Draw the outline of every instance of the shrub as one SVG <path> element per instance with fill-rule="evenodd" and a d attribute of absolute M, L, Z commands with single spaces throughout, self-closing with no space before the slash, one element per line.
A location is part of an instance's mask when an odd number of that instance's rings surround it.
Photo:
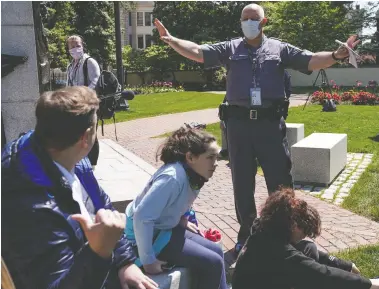
<path fill-rule="evenodd" d="M 162 81 L 162 82 L 155 81 L 150 84 L 146 85 L 132 86 L 127 86 L 126 89 L 135 91 L 136 93 L 141 94 L 164 93 L 167 92 L 177 92 L 184 91 L 183 87 L 180 85 L 176 86 L 171 82 L 166 82 Z"/>
<path fill-rule="evenodd" d="M 340 86 L 337 85 L 334 80 L 331 80 L 331 93 L 321 90 L 313 92 L 311 102 L 314 103 L 323 104 L 325 99 L 332 99 L 338 104 L 342 102 L 345 103 L 351 103 L 355 105 L 374 105 L 379 104 L 379 96 L 376 92 L 378 85 L 377 81 L 373 80 L 369 81 L 367 86 L 363 86 L 361 81 L 357 80 L 355 85 L 352 90 L 342 92 L 340 89 Z"/>

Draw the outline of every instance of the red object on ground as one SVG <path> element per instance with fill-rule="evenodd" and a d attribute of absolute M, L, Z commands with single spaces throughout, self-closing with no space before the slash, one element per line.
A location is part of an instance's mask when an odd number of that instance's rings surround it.
<path fill-rule="evenodd" d="M 204 237 L 209 240 L 215 242 L 217 242 L 221 240 L 221 234 L 218 230 L 212 229 L 211 228 L 205 231 L 204 232 Z"/>

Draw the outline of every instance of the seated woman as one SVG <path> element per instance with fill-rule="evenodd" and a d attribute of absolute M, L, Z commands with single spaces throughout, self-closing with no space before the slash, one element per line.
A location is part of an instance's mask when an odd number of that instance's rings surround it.
<path fill-rule="evenodd" d="M 227 288 L 224 266 L 223 253 L 218 245 L 202 237 L 198 227 L 186 219 L 183 215 L 187 212 L 198 195 L 201 188 L 212 176 L 217 166 L 217 157 L 220 150 L 213 136 L 203 131 L 190 128 L 180 128 L 169 137 L 158 154 L 164 163 L 152 177 L 140 195 L 127 207 L 126 212 L 128 219 L 126 231 L 127 238 L 136 242 L 138 254 L 137 265 L 142 265 L 146 273 L 154 274 L 160 273 L 169 266 L 165 263 L 189 268 L 194 271 L 201 281 L 198 288 L 211 289 L 223 289 Z"/>
<path fill-rule="evenodd" d="M 313 242 L 304 240 L 305 237 L 314 238 L 321 234 L 321 222 L 320 217 L 316 209 L 310 206 L 305 201 L 295 197 L 293 190 L 289 189 L 284 189 L 269 196 L 262 210 L 260 218 L 254 221 L 249 237 L 241 251 L 236 264 L 232 285 L 234 289 L 248 289 L 252 288 L 263 289 L 288 289 L 292 288 L 299 289 L 309 288 L 322 289 L 360 289 L 379 288 L 379 279 L 370 280 L 360 276 L 357 268 L 352 262 L 344 261 L 317 250 L 317 246 Z"/>

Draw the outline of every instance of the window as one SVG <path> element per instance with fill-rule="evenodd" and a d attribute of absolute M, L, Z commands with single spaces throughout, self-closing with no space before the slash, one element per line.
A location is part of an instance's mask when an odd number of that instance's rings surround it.
<path fill-rule="evenodd" d="M 143 12 L 137 12 L 137 26 L 143 26 Z"/>
<path fill-rule="evenodd" d="M 143 49 L 144 47 L 144 39 L 143 35 L 138 35 L 137 37 L 138 41 L 137 44 L 138 42 L 138 47 L 136 48 L 140 49 Z"/>
<path fill-rule="evenodd" d="M 128 18 L 129 26 L 132 26 L 132 14 L 130 11 L 128 14 Z"/>
<path fill-rule="evenodd" d="M 152 12 L 145 12 L 145 26 L 152 26 Z"/>
<path fill-rule="evenodd" d="M 145 38 L 146 48 L 151 46 L 153 43 L 152 35 L 147 35 L 149 34 L 145 35 Z"/>
<path fill-rule="evenodd" d="M 128 43 L 131 47 L 133 42 L 133 40 L 132 42 L 133 38 L 131 34 L 129 34 L 129 43 Z"/>

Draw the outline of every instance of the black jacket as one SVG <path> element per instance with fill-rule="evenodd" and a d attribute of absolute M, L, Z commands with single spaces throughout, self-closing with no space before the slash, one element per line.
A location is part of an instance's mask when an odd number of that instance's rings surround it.
<path fill-rule="evenodd" d="M 2 254 L 17 288 L 40 289 L 44 288 L 69 289 L 94 289 L 101 288 L 103 284 L 108 282 L 107 278 L 110 270 L 115 271 L 119 268 L 134 261 L 135 257 L 130 243 L 122 236 L 114 251 L 113 259 L 105 260 L 101 258 L 91 250 L 78 222 L 71 219 L 71 214 L 80 213 L 79 204 L 73 200 L 71 188 L 49 156 L 39 144 L 33 132 L 31 131 L 5 147 L 2 153 Z M 76 174 L 92 200 L 96 211 L 102 208 L 113 209 L 109 198 L 99 186 L 94 176 L 89 161 L 85 158 L 77 164 L 75 170 Z M 111 280 L 119 286 L 119 281 Z"/>
<path fill-rule="evenodd" d="M 344 270 L 347 263 L 335 258 L 330 258 L 324 253 L 322 258 L 317 262 L 313 259 L 306 256 L 289 244 L 283 244 L 268 234 L 255 229 L 259 219 L 255 221 L 252 230 L 252 234 L 248 239 L 239 256 L 236 265 L 233 277 L 233 289 L 308 289 L 368 289 L 372 286 L 370 280 Z"/>

